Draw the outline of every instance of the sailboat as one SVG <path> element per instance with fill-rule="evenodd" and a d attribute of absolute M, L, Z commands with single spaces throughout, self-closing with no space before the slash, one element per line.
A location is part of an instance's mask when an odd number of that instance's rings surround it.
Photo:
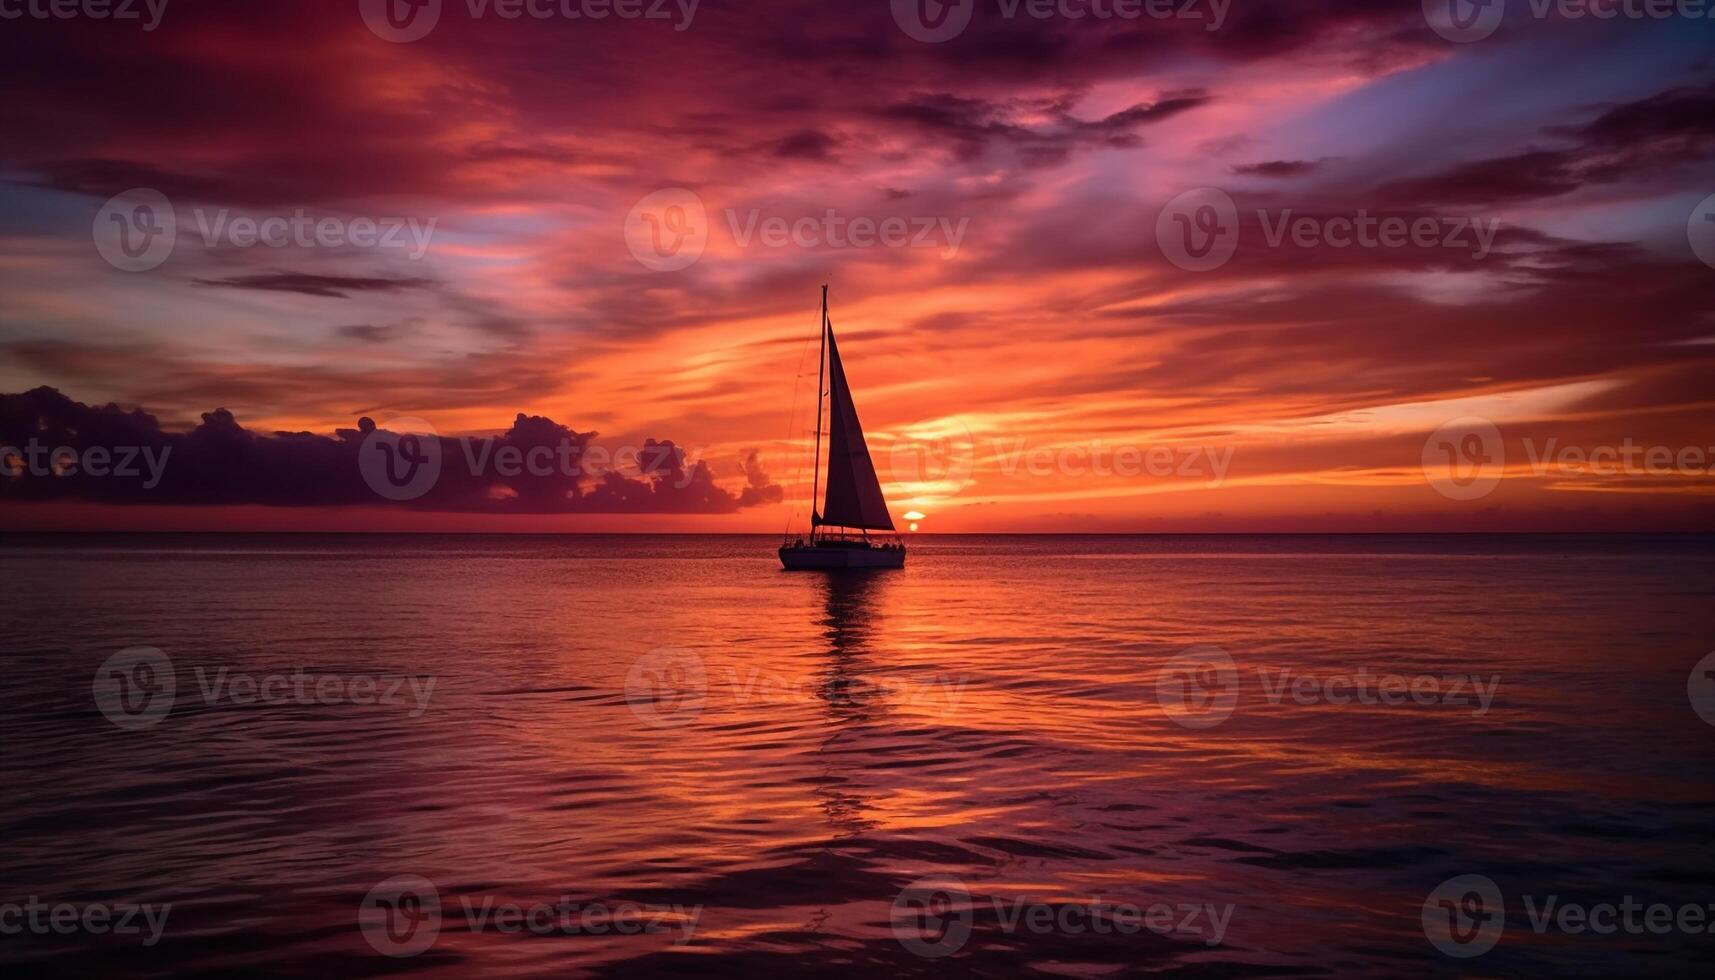
<path fill-rule="evenodd" d="M 906 549 L 894 529 L 866 443 L 828 315 L 827 286 L 823 284 L 815 460 L 809 537 L 786 541 L 779 549 L 780 560 L 786 570 L 814 570 L 903 567 Z M 815 501 L 822 489 L 822 415 L 824 403 L 828 412 L 828 446 L 825 491 L 819 511 Z"/>

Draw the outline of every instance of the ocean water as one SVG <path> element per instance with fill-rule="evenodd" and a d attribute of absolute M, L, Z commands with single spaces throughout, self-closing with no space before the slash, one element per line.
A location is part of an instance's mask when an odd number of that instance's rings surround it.
<path fill-rule="evenodd" d="M 1581 975 L 1682 975 L 1714 963 L 1715 724 L 1703 659 L 1715 646 L 1715 541 L 1692 537 L 917 537 L 905 570 L 849 576 L 781 572 L 766 537 L 244 536 L 9 537 L 0 547 L 6 803 L 0 828 L 0 961 L 8 974 L 589 975 Z M 54 905 L 160 919 L 134 933 L 51 927 Z"/>

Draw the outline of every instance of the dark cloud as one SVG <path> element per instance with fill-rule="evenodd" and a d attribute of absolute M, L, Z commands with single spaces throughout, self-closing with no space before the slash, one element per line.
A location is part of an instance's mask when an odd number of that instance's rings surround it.
<path fill-rule="evenodd" d="M 1191 399 L 1232 421 L 1248 399 L 1214 392 L 1265 391 L 1294 405 L 1293 414 L 1319 415 L 1385 405 L 1601 380 L 1611 393 L 1593 397 L 1600 403 L 1641 407 L 1653 395 L 1661 406 L 1715 402 L 1715 383 L 1708 371 L 1715 347 L 1701 341 L 1710 335 L 1715 278 L 1699 263 L 1667 261 L 1635 246 L 1566 242 L 1531 232 L 1501 230 L 1496 252 L 1484 260 L 1434 255 L 1435 249 L 1370 250 L 1359 259 L 1349 250 L 1323 250 L 1307 256 L 1265 247 L 1258 231 L 1219 274 L 1245 279 L 1275 276 L 1292 283 L 1265 298 L 1218 292 L 1155 305 L 1143 314 L 1153 330 L 1176 332 L 1172 359 L 1151 359 L 1067 382 L 1075 387 L 1042 392 L 1046 398 L 1079 392 L 1139 389 Z M 1381 269 L 1386 261 L 1402 272 L 1437 268 L 1478 273 L 1500 285 L 1462 297 L 1457 313 L 1410 290 L 1350 274 L 1355 269 Z M 1618 335 L 1612 325 L 1624 322 L 1629 330 Z"/>
<path fill-rule="evenodd" d="M 792 134 L 776 142 L 773 151 L 774 155 L 781 158 L 825 161 L 832 159 L 832 154 L 839 144 L 837 140 L 826 133 L 814 130 L 804 130 Z"/>
<path fill-rule="evenodd" d="M 1543 135 L 1570 141 L 1570 146 L 1534 147 L 1521 152 L 1452 166 L 1428 176 L 1383 184 L 1379 191 L 1389 203 L 1422 205 L 1504 203 L 1542 199 L 1567 194 L 1587 185 L 1644 179 L 1715 155 L 1715 85 L 1671 89 L 1638 101 L 1608 108 L 1586 123 L 1545 128 Z"/>
<path fill-rule="evenodd" d="M 724 513 L 780 499 L 780 487 L 772 485 L 753 451 L 745 461 L 747 485 L 737 497 L 716 484 L 706 461 L 691 461 L 674 442 L 648 439 L 634 452 L 610 451 L 593 443 L 598 433 L 577 431 L 545 417 L 518 414 L 510 428 L 499 436 L 455 438 L 433 436 L 440 469 L 431 489 L 415 499 L 393 504 L 366 482 L 361 453 L 398 450 L 397 439 L 365 417 L 355 429 L 339 429 L 331 437 L 304 432 L 261 433 L 245 429 L 227 409 L 207 412 L 189 432 L 167 432 L 151 413 L 79 403 L 48 386 L 0 398 L 0 498 L 16 501 L 79 500 L 128 505 L 163 505 L 319 507 L 381 505 L 445 512 L 518 514 L 631 513 Z M 106 474 L 53 465 L 62 446 L 81 460 L 99 459 Z"/>
<path fill-rule="evenodd" d="M 197 285 L 252 290 L 290 292 L 319 297 L 342 298 L 353 292 L 390 292 L 433 285 L 434 280 L 418 277 L 401 277 L 397 278 L 325 275 L 280 271 L 241 275 L 217 280 L 201 279 L 195 280 Z"/>
<path fill-rule="evenodd" d="M 86 159 L 50 159 L 30 164 L 31 173 L 18 179 L 17 183 L 86 195 L 100 200 L 136 187 L 147 187 L 161 192 L 171 199 L 194 200 L 233 200 L 245 197 L 244 181 L 218 174 L 194 173 L 133 160 L 114 158 L 90 158 Z"/>
<path fill-rule="evenodd" d="M 780 503 L 783 498 L 783 488 L 773 482 L 769 475 L 761 467 L 759 451 L 753 449 L 747 451 L 743 463 L 743 467 L 747 482 L 739 498 L 739 507 L 745 507 L 766 504 Z"/>
<path fill-rule="evenodd" d="M 385 343 L 399 337 L 406 327 L 402 322 L 392 324 L 350 324 L 336 328 L 336 332 L 339 336 L 365 343 L 374 344 Z"/>
<path fill-rule="evenodd" d="M 1510 156 L 1487 159 L 1453 167 L 1429 177 L 1395 182 L 1384 186 L 1381 191 L 1389 201 L 1433 206 L 1440 204 L 1495 204 L 1552 197 L 1576 191 L 1584 182 L 1575 152 L 1562 150 L 1534 150 Z"/>
<path fill-rule="evenodd" d="M 472 178 L 480 164 L 551 168 L 573 161 L 616 169 L 658 159 L 658 137 L 738 130 L 745 151 L 760 159 L 824 160 L 844 141 L 871 147 L 905 136 L 876 126 L 868 106 L 905 102 L 925 90 L 998 100 L 1051 90 L 1081 92 L 1102 81 L 1134 78 L 1193 56 L 1247 63 L 1334 41 L 1354 59 L 1390 64 L 1398 54 L 1435 43 L 1417 11 L 1365 0 L 1309 0 L 1291 5 L 1232 4 L 1222 31 L 1197 16 L 1146 20 L 1013 16 L 983 4 L 965 34 L 948 44 L 922 45 L 901 31 L 886 3 L 846 5 L 834 13 L 822 0 L 757 0 L 740 5 L 705 0 L 693 29 L 672 34 L 670 64 L 661 64 L 659 22 L 618 21 L 539 30 L 498 17 L 473 19 L 452 3 L 439 30 L 417 45 L 392 46 L 368 33 L 350 0 L 303 0 L 290 4 L 174 4 L 161 30 L 145 34 L 90 20 L 13 20 L 0 36 L 0 84 L 13 96 L 0 105 L 0 162 L 29 182 L 104 198 L 133 186 L 151 186 L 178 200 L 273 206 L 454 195 L 468 201 L 507 197 L 511 183 Z M 1165 118 L 1191 104 L 1170 99 L 1124 111 L 1095 125 L 1126 126 Z M 511 131 L 472 139 L 472 118 L 508 122 Z M 1038 134 L 1034 156 L 1067 151 L 1052 134 Z M 233 59 L 229 52 L 264 43 L 277 57 Z M 1212 4 L 1188 7 L 1206 19 Z M 921 130 L 925 150 L 939 137 Z M 594 90 L 602 99 L 567 97 Z"/>
<path fill-rule="evenodd" d="M 1160 122 L 1209 103 L 1213 99 L 1205 94 L 1191 93 L 1162 99 L 1153 103 L 1141 103 L 1112 114 L 1096 122 L 1085 125 L 1098 129 L 1110 131 L 1128 129 L 1133 126 Z"/>
<path fill-rule="evenodd" d="M 1683 87 L 1671 89 L 1642 100 L 1610 108 L 1585 125 L 1573 128 L 1572 132 L 1591 145 L 1621 146 L 1658 145 L 1664 141 L 1679 144 L 1694 152 L 1701 152 L 1715 136 L 1715 83 L 1699 87 Z"/>
<path fill-rule="evenodd" d="M 1068 99 L 1004 103 L 943 93 L 922 93 L 875 109 L 873 114 L 883 119 L 912 125 L 942 139 L 951 140 L 959 158 L 974 159 L 1000 146 L 1017 150 L 1028 165 L 1043 166 L 1063 161 L 1074 149 L 1098 145 L 1135 146 L 1140 140 L 1131 130 L 1163 121 L 1209 103 L 1210 97 L 1200 93 L 1182 93 L 1150 103 L 1141 103 L 1096 120 L 1081 120 L 1071 113 Z M 1051 120 L 1045 124 L 1027 125 L 1013 121 L 1015 117 L 1045 115 Z"/>
<path fill-rule="evenodd" d="M 28 370 L 31 382 L 71 389 L 94 389 L 131 403 L 148 405 L 173 427 L 194 424 L 207 404 L 223 404 L 252 415 L 277 411 L 279 406 L 327 402 L 329 419 L 349 418 L 361 414 L 431 414 L 472 409 L 490 410 L 497 400 L 525 401 L 581 375 L 537 351 L 508 349 L 467 355 L 430 369 L 404 364 L 383 369 L 354 365 L 341 354 L 285 371 L 275 364 L 240 356 L 221 360 L 202 348 L 166 343 L 75 342 L 34 339 L 0 343 L 0 363 L 13 362 Z M 399 324 L 408 330 L 420 321 L 408 317 Z"/>
<path fill-rule="evenodd" d="M 1242 175 L 1282 178 L 1301 176 L 1317 169 L 1325 161 L 1287 160 L 1276 160 L 1232 167 L 1234 173 Z"/>

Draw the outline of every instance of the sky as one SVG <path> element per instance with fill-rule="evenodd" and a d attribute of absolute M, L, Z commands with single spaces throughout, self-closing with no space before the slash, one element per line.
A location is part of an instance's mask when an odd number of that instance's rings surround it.
<path fill-rule="evenodd" d="M 15 529 L 778 531 L 802 523 L 809 506 L 820 286 L 829 284 L 830 315 L 890 508 L 928 532 L 1715 531 L 1715 26 L 1699 4 L 1564 6 L 1544 0 L 1229 2 L 654 0 L 304 0 L 295 3 L 0 0 L 0 448 L 0 527 Z M 360 469 L 375 441 L 431 433 L 444 479 L 417 495 L 394 500 Z M 495 449 L 570 446 L 571 472 L 507 474 Z M 93 473 L 90 447 L 139 449 L 135 475 Z M 71 449 L 77 469 L 24 455 L 31 443 Z"/>

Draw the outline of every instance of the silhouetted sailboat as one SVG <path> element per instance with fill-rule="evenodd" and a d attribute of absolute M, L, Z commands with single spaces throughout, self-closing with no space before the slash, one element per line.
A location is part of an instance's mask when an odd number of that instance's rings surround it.
<path fill-rule="evenodd" d="M 903 567 L 906 552 L 894 529 L 857 415 L 827 311 L 827 285 L 822 288 L 821 335 L 822 360 L 819 366 L 815 474 L 813 478 L 811 525 L 808 541 L 801 537 L 783 544 L 778 553 L 787 570 Z M 825 495 L 819 511 L 815 507 L 821 474 L 822 410 L 825 393 L 828 407 L 828 448 Z M 872 530 L 887 533 L 872 537 Z"/>

